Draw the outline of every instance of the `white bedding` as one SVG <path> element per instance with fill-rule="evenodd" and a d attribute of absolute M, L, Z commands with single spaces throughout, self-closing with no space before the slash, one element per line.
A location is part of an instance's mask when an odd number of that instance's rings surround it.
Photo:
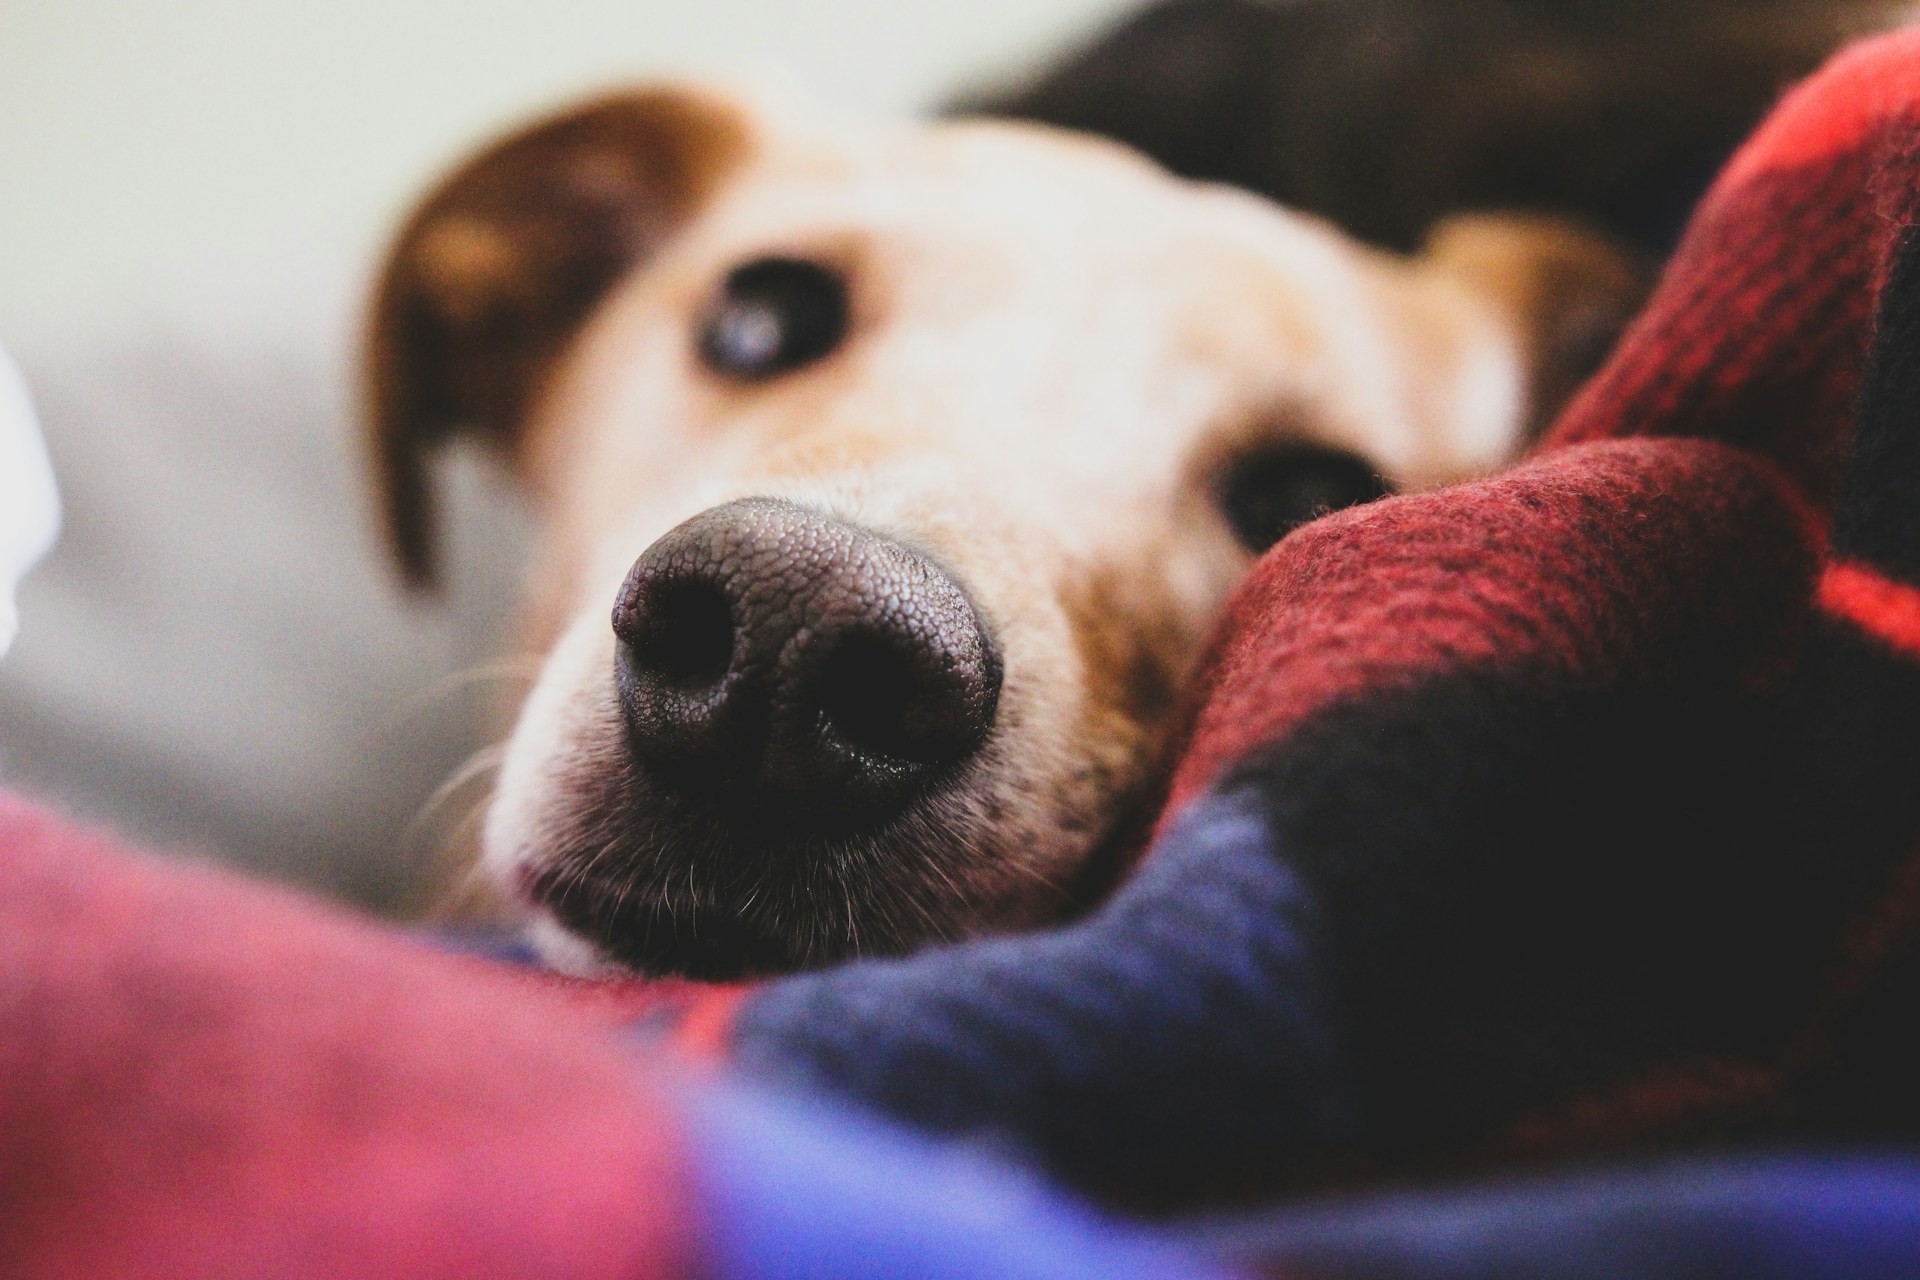
<path fill-rule="evenodd" d="M 380 554 L 355 450 L 350 373 L 351 307 L 280 302 L 156 319 L 65 342 L 12 342 L 39 406 L 67 509 L 63 537 L 20 594 L 25 627 L 0 673 L 0 781 L 149 841 L 216 856 L 379 905 L 404 905 L 417 891 L 427 857 L 479 794 L 472 790 L 416 823 L 433 790 L 496 728 L 502 685 L 450 679 L 492 659 L 507 632 L 520 536 L 512 508 L 480 465 L 455 467 L 448 588 L 439 603 L 403 600 Z"/>
<path fill-rule="evenodd" d="M 16 590 L 21 577 L 46 553 L 58 530 L 58 499 L 35 414 L 24 381 L 5 349 L 0 347 L 0 657 L 4 657 L 17 631 Z"/>

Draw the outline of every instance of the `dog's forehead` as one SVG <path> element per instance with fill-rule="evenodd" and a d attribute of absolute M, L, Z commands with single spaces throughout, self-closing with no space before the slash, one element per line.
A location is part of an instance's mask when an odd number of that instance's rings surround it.
<path fill-rule="evenodd" d="M 981 489 L 1007 501 L 1024 476 L 1049 489 L 1052 510 L 1126 499 L 1171 520 L 1175 495 L 1246 438 L 1279 431 L 1366 454 L 1397 480 L 1421 481 L 1400 459 L 1417 454 L 1421 431 L 1408 415 L 1384 259 L 1320 223 L 1247 196 L 1178 179 L 1123 148 L 1037 127 L 955 123 L 783 139 L 762 149 L 667 246 L 609 298 L 549 391 L 531 451 L 546 456 L 583 527 L 619 526 L 658 487 L 667 506 L 736 496 L 727 485 L 830 475 L 842 491 L 944 492 L 963 473 L 991 477 Z M 765 257 L 806 257 L 844 272 L 854 311 L 851 337 L 833 359 L 785 378 L 737 383 L 701 366 L 693 338 L 733 269 Z"/>
<path fill-rule="evenodd" d="M 1324 224 L 1239 193 L 1177 179 L 1126 148 L 1043 127 L 966 122 L 782 137 L 767 145 L 660 254 L 615 291 L 573 363 L 643 395 L 687 397 L 693 417 L 736 416 L 738 411 L 859 413 L 861 404 L 914 386 L 944 402 L 944 418 L 967 415 L 966 407 L 1020 410 L 997 417 L 1010 431 L 1025 429 L 1019 419 L 1064 395 L 1085 422 L 1151 416 L 1156 429 L 1221 417 L 1221 396 L 1249 404 L 1318 397 L 1328 366 L 1378 338 L 1371 255 Z M 764 257 L 804 257 L 840 270 L 851 283 L 858 335 L 851 356 L 826 374 L 735 392 L 687 365 L 690 333 L 732 269 Z"/>
<path fill-rule="evenodd" d="M 924 262 L 965 261 L 983 270 L 1022 271 L 1057 290 L 1072 277 L 1108 288 L 1130 277 L 1150 282 L 1154 299 L 1168 307 L 1199 297 L 1230 306 L 1235 295 L 1271 297 L 1294 282 L 1323 284 L 1330 273 L 1348 270 L 1360 253 L 1330 226 L 1243 193 L 1178 178 L 1127 147 L 1072 132 L 1020 123 L 961 121 L 773 138 L 689 228 L 674 256 L 682 267 L 711 270 L 757 252 L 843 251 Z M 1003 275 L 995 287 L 1018 283 Z"/>

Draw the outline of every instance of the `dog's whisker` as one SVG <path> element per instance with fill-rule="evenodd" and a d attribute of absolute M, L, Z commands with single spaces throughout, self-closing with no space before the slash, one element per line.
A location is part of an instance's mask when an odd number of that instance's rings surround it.
<path fill-rule="evenodd" d="M 476 750 L 436 788 L 414 813 L 403 828 L 399 838 L 402 847 L 414 848 L 426 839 L 426 832 L 445 806 L 473 783 L 497 771 L 504 759 L 507 748 L 505 743 L 493 743 Z M 471 825 L 485 808 L 488 797 L 483 793 L 474 799 L 467 811 L 440 842 L 443 846 L 455 844 L 469 834 Z"/>
<path fill-rule="evenodd" d="M 448 674 L 401 700 L 394 713 L 395 719 L 403 721 L 415 717 L 467 690 L 479 685 L 517 685 L 523 690 L 531 687 L 537 678 L 542 664 L 541 656 L 534 654 L 520 654 L 470 666 Z"/>
<path fill-rule="evenodd" d="M 610 810 L 603 808 L 596 811 L 592 822 L 584 834 L 591 847 L 585 858 L 577 860 L 578 884 L 583 887 L 594 878 L 602 863 L 615 857 L 618 844 L 618 832 L 616 820 Z"/>
<path fill-rule="evenodd" d="M 438 786 L 425 803 L 422 810 L 423 815 L 430 814 L 436 807 L 473 782 L 498 770 L 504 761 L 508 748 L 506 742 L 495 742 L 477 749 Z"/>
<path fill-rule="evenodd" d="M 846 932 L 851 953 L 856 955 L 861 954 L 861 935 L 859 925 L 859 913 L 850 880 L 842 877 L 841 886 L 844 895 Z"/>
<path fill-rule="evenodd" d="M 454 826 L 446 841 L 449 847 L 457 849 L 465 847 L 470 840 L 475 838 L 484 821 L 490 798 L 486 793 L 475 797 L 468 805 L 465 813 Z M 471 869 L 476 873 L 482 870 L 477 860 Z"/>

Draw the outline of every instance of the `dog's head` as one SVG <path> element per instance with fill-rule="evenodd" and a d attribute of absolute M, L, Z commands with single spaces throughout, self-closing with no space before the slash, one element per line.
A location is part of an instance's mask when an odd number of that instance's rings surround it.
<path fill-rule="evenodd" d="M 394 543 L 415 578 L 431 574 L 431 450 L 458 432 L 492 441 L 524 481 L 545 529 L 528 624 L 547 659 L 514 732 L 484 834 L 484 866 L 579 955 L 710 977 L 784 969 L 1055 918 L 1082 897 L 1145 791 L 1184 677 L 1228 588 L 1265 547 L 1315 512 L 1497 468 L 1568 383 L 1568 371 L 1632 306 L 1639 279 L 1609 248 L 1562 225 L 1517 219 L 1462 219 L 1411 260 L 1367 250 L 1322 224 L 1229 190 L 1186 184 L 1116 146 L 1034 127 L 959 123 L 828 134 L 775 123 L 730 99 L 671 87 L 602 99 L 530 128 L 481 153 L 433 192 L 401 233 L 378 292 L 371 352 L 375 440 Z"/>

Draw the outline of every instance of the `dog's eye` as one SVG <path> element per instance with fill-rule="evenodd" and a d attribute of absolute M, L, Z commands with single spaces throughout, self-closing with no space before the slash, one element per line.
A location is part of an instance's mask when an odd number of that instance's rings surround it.
<path fill-rule="evenodd" d="M 699 355 L 712 370 L 732 377 L 753 380 L 768 378 L 819 360 L 833 351 L 844 338 L 848 324 L 847 290 L 842 279 L 828 268 L 800 259 L 764 258 L 741 265 L 729 273 L 705 318 L 698 336 Z"/>
<path fill-rule="evenodd" d="M 1255 553 L 1266 550 L 1295 528 L 1328 512 L 1373 501 L 1389 492 L 1386 483 L 1370 464 L 1349 452 L 1306 446 L 1294 446 L 1265 450 L 1241 459 L 1227 473 L 1220 491 L 1220 506 L 1240 542 Z"/>

